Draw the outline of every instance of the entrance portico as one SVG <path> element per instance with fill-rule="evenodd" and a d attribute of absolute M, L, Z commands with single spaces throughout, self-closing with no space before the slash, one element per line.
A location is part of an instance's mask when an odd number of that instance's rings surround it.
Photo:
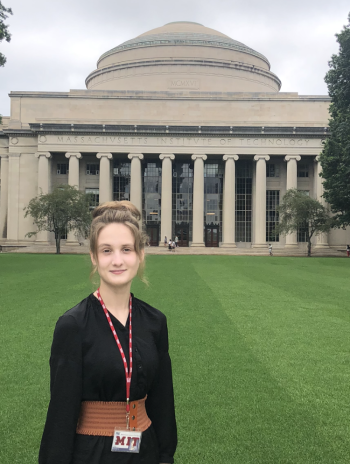
<path fill-rule="evenodd" d="M 314 185 L 320 185 L 313 181 L 313 172 L 306 178 L 298 178 L 297 163 L 305 163 L 318 174 L 318 156 L 322 148 L 322 135 L 303 137 L 296 135 L 288 137 L 288 145 L 282 138 L 259 136 L 253 138 L 233 135 L 209 134 L 204 126 L 199 134 L 188 134 L 184 137 L 176 134 L 157 136 L 143 133 L 142 138 L 129 135 L 87 133 L 82 126 L 74 130 L 74 136 L 69 133 L 54 133 L 52 125 L 46 130 L 44 123 L 40 125 L 40 134 L 36 124 L 31 124 L 33 139 L 38 143 L 35 158 L 39 164 L 37 184 L 47 190 L 49 185 L 66 182 L 82 189 L 91 187 L 99 193 L 99 202 L 110 201 L 114 196 L 128 198 L 141 210 L 143 206 L 147 227 L 151 232 L 151 245 L 162 243 L 166 235 L 168 239 L 178 237 L 180 246 L 236 247 L 236 232 L 242 241 L 242 227 L 251 227 L 251 234 L 246 235 L 246 246 L 267 247 L 267 216 L 274 210 L 267 206 L 267 194 L 278 191 L 278 198 L 292 185 L 319 196 L 320 187 L 314 191 Z M 143 171 L 145 165 L 156 166 L 160 176 L 159 188 L 155 184 L 154 202 L 155 208 L 145 205 L 145 193 Z M 123 192 L 114 192 L 113 181 L 114 165 L 122 160 L 125 165 L 130 164 L 130 190 Z M 250 166 L 253 193 L 250 201 L 241 188 L 241 166 Z M 16 240 L 14 222 L 10 215 L 7 240 Z M 219 179 L 212 182 L 206 195 L 205 179 L 211 173 Z M 95 157 L 97 163 L 96 174 L 92 180 L 91 157 Z M 66 178 L 64 169 L 60 171 L 62 157 L 68 160 Z M 12 191 L 4 188 L 4 194 L 8 196 L 8 203 L 13 202 Z M 322 246 L 327 246 L 327 237 L 322 237 Z M 67 238 L 73 245 L 76 240 L 72 235 Z M 210 209 L 205 201 L 214 203 Z M 14 174 L 9 170 L 9 182 Z M 295 236 L 293 245 L 298 246 Z M 9 147 L 15 152 L 18 147 Z M 49 171 L 49 160 L 53 167 Z M 290 244 L 287 236 L 286 246 Z M 254 214 L 249 218 L 250 210 Z M 285 245 L 281 239 L 280 246 Z"/>

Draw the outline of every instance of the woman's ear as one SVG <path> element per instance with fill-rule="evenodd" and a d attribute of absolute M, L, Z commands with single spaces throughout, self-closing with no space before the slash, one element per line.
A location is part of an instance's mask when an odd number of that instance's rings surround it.
<path fill-rule="evenodd" d="M 140 262 L 141 264 L 144 260 L 145 255 L 145 251 L 143 250 L 141 250 L 140 255 Z"/>
<path fill-rule="evenodd" d="M 94 258 L 92 253 L 90 251 L 90 256 L 92 264 L 95 266 L 97 266 L 97 264 Z"/>

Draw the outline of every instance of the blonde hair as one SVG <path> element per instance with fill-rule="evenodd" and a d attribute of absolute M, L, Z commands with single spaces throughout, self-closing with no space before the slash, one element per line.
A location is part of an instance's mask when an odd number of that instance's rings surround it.
<path fill-rule="evenodd" d="M 92 212 L 93 219 L 91 224 L 89 237 L 90 245 L 90 252 L 96 263 L 98 262 L 97 249 L 98 238 L 101 230 L 109 224 L 116 223 L 123 224 L 128 227 L 134 236 L 135 244 L 135 250 L 140 259 L 140 265 L 138 271 L 138 276 L 143 282 L 147 284 L 147 280 L 143 276 L 145 264 L 143 253 L 145 246 L 148 241 L 148 237 L 141 225 L 141 213 L 130 201 L 112 201 L 110 202 L 106 202 L 96 207 Z M 97 271 L 97 265 L 92 264 L 92 269 L 90 275 L 91 279 Z"/>

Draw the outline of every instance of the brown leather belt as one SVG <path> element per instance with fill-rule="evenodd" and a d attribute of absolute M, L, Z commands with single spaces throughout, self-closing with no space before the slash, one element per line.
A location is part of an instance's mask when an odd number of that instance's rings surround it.
<path fill-rule="evenodd" d="M 81 406 L 76 433 L 85 435 L 108 436 L 113 436 L 115 429 L 125 430 L 126 426 L 126 402 L 111 402 L 89 401 L 82 401 Z M 129 422 L 130 430 L 138 430 L 143 432 L 152 424 L 147 414 L 145 406 L 146 397 L 140 400 L 130 402 L 130 415 Z"/>

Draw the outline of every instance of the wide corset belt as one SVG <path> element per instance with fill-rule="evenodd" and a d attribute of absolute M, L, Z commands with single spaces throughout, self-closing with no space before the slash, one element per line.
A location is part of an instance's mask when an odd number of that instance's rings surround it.
<path fill-rule="evenodd" d="M 115 429 L 125 430 L 126 426 L 126 402 L 111 402 L 89 401 L 82 401 L 81 406 L 76 433 L 85 435 L 108 436 L 113 436 Z M 151 425 L 151 421 L 147 414 L 145 406 L 146 397 L 136 401 L 130 402 L 130 407 L 129 426 L 131 430 L 145 431 Z"/>

